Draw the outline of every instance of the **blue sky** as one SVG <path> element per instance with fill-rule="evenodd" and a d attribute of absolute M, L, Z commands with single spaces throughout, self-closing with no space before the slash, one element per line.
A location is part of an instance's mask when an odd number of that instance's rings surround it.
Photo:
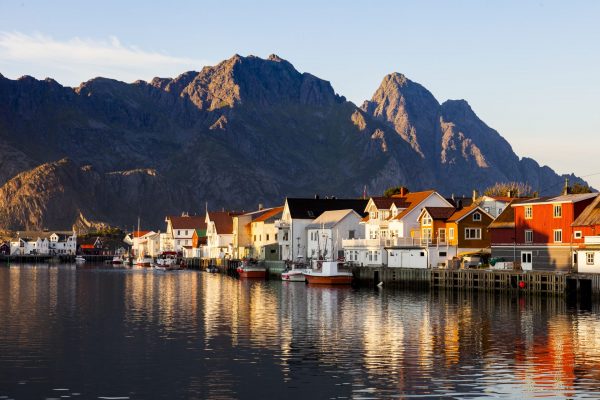
<path fill-rule="evenodd" d="M 519 156 L 530 156 L 562 173 L 571 172 L 581 175 L 600 173 L 600 113 L 598 109 L 600 101 L 600 1 L 511 1 L 495 2 L 473 1 L 383 1 L 379 2 L 323 1 L 286 2 L 282 1 L 151 1 L 23 1 L 0 0 L 0 73 L 12 79 L 27 74 L 40 78 L 49 76 L 68 86 L 98 75 L 130 81 L 161 76 L 174 76 L 184 71 L 214 64 L 235 54 L 266 56 L 275 53 L 293 63 L 298 70 L 311 73 L 331 82 L 336 91 L 358 104 L 373 94 L 385 74 L 396 71 L 427 87 L 439 101 L 462 98 L 468 101 L 480 118 L 507 138 Z M 600 188 L 600 174 L 587 178 L 595 187 Z"/>

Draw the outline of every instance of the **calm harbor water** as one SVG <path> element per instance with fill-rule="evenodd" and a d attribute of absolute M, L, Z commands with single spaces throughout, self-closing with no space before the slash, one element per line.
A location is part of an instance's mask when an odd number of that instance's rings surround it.
<path fill-rule="evenodd" d="M 596 304 L 584 310 L 568 306 L 564 300 L 477 293 L 427 292 L 318 287 L 275 281 L 241 281 L 231 277 L 194 271 L 168 272 L 117 269 L 95 266 L 0 266 L 0 399 L 90 398 L 95 399 L 212 398 L 216 399 L 327 398 L 589 398 L 600 398 L 600 317 Z"/>

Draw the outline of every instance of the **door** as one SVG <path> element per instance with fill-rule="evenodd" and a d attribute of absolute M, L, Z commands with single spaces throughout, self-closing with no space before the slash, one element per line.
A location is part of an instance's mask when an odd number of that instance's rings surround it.
<path fill-rule="evenodd" d="M 532 270 L 532 252 L 530 251 L 522 251 L 521 254 L 521 265 L 523 270 Z"/>

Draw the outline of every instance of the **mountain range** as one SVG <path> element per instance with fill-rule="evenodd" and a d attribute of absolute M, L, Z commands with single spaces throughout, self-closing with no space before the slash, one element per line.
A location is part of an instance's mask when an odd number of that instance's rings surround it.
<path fill-rule="evenodd" d="M 204 67 L 200 72 L 188 71 L 175 78 L 154 78 L 151 82 L 137 81 L 130 84 L 106 78 L 94 78 L 75 88 L 65 87 L 51 79 L 39 80 L 26 76 L 14 81 L 0 75 L 0 228 L 13 229 L 69 228 L 73 225 L 131 227 L 139 216 L 146 227 L 162 228 L 166 214 L 201 213 L 206 209 L 255 209 L 259 203 L 279 206 L 286 196 L 322 196 L 359 197 L 366 186 L 368 194 L 379 194 L 391 186 L 404 185 L 413 190 L 433 188 L 445 194 L 466 194 L 505 181 L 526 182 L 542 194 L 559 192 L 565 177 L 529 158 L 519 158 L 500 134 L 485 124 L 464 100 L 449 100 L 440 104 L 427 89 L 396 72 L 386 76 L 371 99 L 358 106 L 336 93 L 329 82 L 296 70 L 293 65 L 273 54 L 267 58 L 235 56 L 216 65 Z M 573 175 L 568 176 L 571 182 L 586 183 Z"/>

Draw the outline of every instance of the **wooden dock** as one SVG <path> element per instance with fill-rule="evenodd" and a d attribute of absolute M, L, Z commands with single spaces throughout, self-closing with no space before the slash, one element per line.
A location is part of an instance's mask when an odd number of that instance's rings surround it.
<path fill-rule="evenodd" d="M 600 275 L 555 272 L 547 271 L 511 271 L 467 269 L 418 269 L 379 267 L 353 267 L 353 274 L 359 283 L 369 285 L 376 285 L 382 282 L 384 286 L 401 287 L 424 287 L 460 290 L 507 291 L 556 295 L 570 295 L 575 294 L 583 296 L 600 296 Z"/>

